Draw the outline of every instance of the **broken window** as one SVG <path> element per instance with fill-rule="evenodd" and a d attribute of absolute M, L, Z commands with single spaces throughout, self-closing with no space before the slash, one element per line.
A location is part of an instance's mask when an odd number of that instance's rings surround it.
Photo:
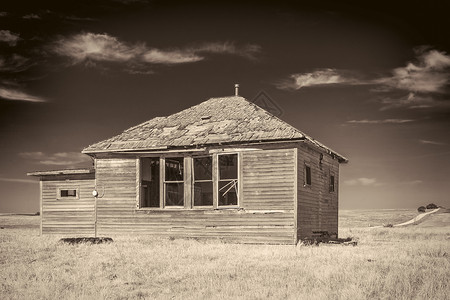
<path fill-rule="evenodd" d="M 141 158 L 141 200 L 140 207 L 160 207 L 160 161 L 159 157 L 150 158 Z"/>
<path fill-rule="evenodd" d="M 334 175 L 330 175 L 329 190 L 329 192 L 334 192 L 335 190 L 335 177 Z"/>
<path fill-rule="evenodd" d="M 310 186 L 311 184 L 311 167 L 305 164 L 305 173 L 304 177 L 305 175 L 304 185 L 306 186 Z"/>
<path fill-rule="evenodd" d="M 218 185 L 219 193 L 218 205 L 221 206 L 238 205 L 238 154 L 223 154 L 218 156 L 218 168 L 219 172 Z"/>
<path fill-rule="evenodd" d="M 196 157 L 193 159 L 194 171 L 194 206 L 213 206 L 213 192 L 212 169 L 212 156 L 206 157 Z"/>
<path fill-rule="evenodd" d="M 166 157 L 165 160 L 165 179 L 164 183 L 165 191 L 164 199 L 165 201 L 165 206 L 184 206 L 184 157 Z"/>

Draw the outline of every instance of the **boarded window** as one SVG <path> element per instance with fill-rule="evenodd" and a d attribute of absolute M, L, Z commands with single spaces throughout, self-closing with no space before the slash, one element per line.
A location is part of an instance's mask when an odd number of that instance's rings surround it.
<path fill-rule="evenodd" d="M 206 157 L 196 157 L 193 159 L 194 167 L 194 206 L 213 206 L 213 192 L 212 169 L 212 156 Z"/>
<path fill-rule="evenodd" d="M 153 158 L 141 158 L 141 200 L 140 207 L 160 207 L 160 161 L 158 157 Z"/>
<path fill-rule="evenodd" d="M 218 156 L 218 160 L 219 180 L 218 185 L 219 193 L 218 205 L 221 206 L 238 205 L 238 154 L 224 154 Z"/>
<path fill-rule="evenodd" d="M 334 192 L 335 190 L 335 177 L 334 175 L 330 175 L 330 181 L 329 188 L 329 192 Z"/>
<path fill-rule="evenodd" d="M 164 198 L 165 202 L 165 206 L 184 206 L 184 157 L 166 157 L 165 160 L 165 183 L 164 181 L 165 189 L 165 193 Z"/>
<path fill-rule="evenodd" d="M 311 167 L 305 164 L 305 178 L 304 185 L 306 186 L 310 186 L 312 181 L 311 178 Z"/>

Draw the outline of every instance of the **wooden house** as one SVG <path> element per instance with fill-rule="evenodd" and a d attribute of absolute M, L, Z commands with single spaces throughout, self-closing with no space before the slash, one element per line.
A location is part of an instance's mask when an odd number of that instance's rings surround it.
<path fill-rule="evenodd" d="M 246 243 L 295 244 L 300 240 L 325 232 L 336 237 L 338 232 L 338 199 L 339 165 L 347 159 L 239 95 L 211 99 L 175 114 L 165 117 L 158 117 L 129 129 L 116 136 L 89 146 L 82 151 L 93 158 L 94 164 L 92 169 L 34 172 L 27 175 L 40 176 L 41 218 L 41 234 L 50 234 L 110 236 L 126 234 L 144 234 L 157 236 L 209 238 L 218 238 L 226 241 Z"/>

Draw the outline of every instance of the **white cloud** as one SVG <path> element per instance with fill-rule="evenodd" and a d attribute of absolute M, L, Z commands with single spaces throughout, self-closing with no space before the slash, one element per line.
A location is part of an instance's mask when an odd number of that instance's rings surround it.
<path fill-rule="evenodd" d="M 370 178 L 360 177 L 362 178 L 353 179 L 344 181 L 345 184 L 351 186 L 355 186 L 359 185 L 364 186 L 380 186 L 384 184 L 377 182 L 376 178 Z"/>
<path fill-rule="evenodd" d="M 20 36 L 17 34 L 10 32 L 12 31 L 6 30 L 0 30 L 0 42 L 4 42 L 8 44 L 10 46 L 16 46 L 17 42 L 20 40 Z"/>
<path fill-rule="evenodd" d="M 21 91 L 8 88 L 0 87 L 0 98 L 4 98 L 5 99 L 22 101 L 37 102 L 46 102 L 46 100 L 40 97 L 34 96 Z"/>
<path fill-rule="evenodd" d="M 15 72 L 20 72 L 25 70 L 29 68 L 32 64 L 29 59 L 17 54 L 13 54 L 9 56 L 5 58 L 6 57 L 0 57 L 0 71 Z"/>
<path fill-rule="evenodd" d="M 439 93 L 443 92 L 444 87 L 449 84 L 450 69 L 450 57 L 446 53 L 435 50 L 431 50 L 421 53 L 419 52 L 415 63 L 410 62 L 404 67 L 395 68 L 392 72 L 392 76 L 378 79 L 376 82 L 389 87 L 407 91 L 413 93 Z"/>
<path fill-rule="evenodd" d="M 115 37 L 105 34 L 83 33 L 59 40 L 53 47 L 53 51 L 62 56 L 70 57 L 74 63 L 78 63 L 90 60 L 97 61 L 106 61 L 137 64 L 180 64 L 197 62 L 205 59 L 205 54 L 228 54 L 246 57 L 252 60 L 260 50 L 259 46 L 255 45 L 236 46 L 234 43 L 206 43 L 194 47 L 167 49 L 148 48 L 144 43 L 132 45 L 123 42 Z"/>
<path fill-rule="evenodd" d="M 429 140 L 419 140 L 419 142 L 423 144 L 438 145 L 445 145 L 445 143 L 438 142 Z"/>
<path fill-rule="evenodd" d="M 354 78 L 348 76 L 344 74 L 345 72 L 334 69 L 318 69 L 313 72 L 309 73 L 304 73 L 292 74 L 289 80 L 283 81 L 277 84 L 278 88 L 283 89 L 293 89 L 297 90 L 305 87 L 326 85 L 341 84 L 362 84 Z"/>
<path fill-rule="evenodd" d="M 433 49 L 422 48 L 416 50 L 416 56 L 415 61 L 406 63 L 405 67 L 399 67 L 391 70 L 391 74 L 388 76 L 369 79 L 364 79 L 347 71 L 332 69 L 320 69 L 310 73 L 300 73 L 290 75 L 288 79 L 276 84 L 279 89 L 296 90 L 306 87 L 332 85 L 370 85 L 374 87 L 370 91 L 380 94 L 379 101 L 384 105 L 381 110 L 404 107 L 408 108 L 417 109 L 431 107 L 442 106 L 444 101 L 439 101 L 437 95 L 448 95 L 450 83 L 450 56 L 443 52 Z"/>
<path fill-rule="evenodd" d="M 356 124 L 400 124 L 412 122 L 415 120 L 409 119 L 392 119 L 374 120 L 370 120 L 364 119 L 362 120 L 353 120 L 347 121 L 347 123 Z"/>
<path fill-rule="evenodd" d="M 12 178 L 0 177 L 0 181 L 3 182 L 23 183 L 33 183 L 35 184 L 39 182 L 40 181 L 29 179 L 22 179 Z"/>
<path fill-rule="evenodd" d="M 61 166 L 65 166 L 70 167 L 82 164 L 86 165 L 93 163 L 89 156 L 86 155 L 79 152 L 60 152 L 51 154 L 42 152 L 23 152 L 18 154 L 20 157 L 34 161 L 36 163 L 44 165 Z"/>
<path fill-rule="evenodd" d="M 0 17 L 4 17 L 8 15 L 8 13 L 6 12 L 0 12 Z"/>
<path fill-rule="evenodd" d="M 121 62 L 130 60 L 143 53 L 145 47 L 141 46 L 128 46 L 121 42 L 117 38 L 104 34 L 99 34 L 87 33 L 85 34 L 78 34 L 67 39 L 63 39 L 57 42 L 53 50 L 60 55 L 70 57 L 74 63 L 78 63 L 88 59 L 100 61 L 117 61 Z"/>
<path fill-rule="evenodd" d="M 422 184 L 424 182 L 421 180 L 410 180 L 412 181 L 408 181 L 400 182 L 400 184 L 404 185 L 408 185 L 410 186 Z"/>

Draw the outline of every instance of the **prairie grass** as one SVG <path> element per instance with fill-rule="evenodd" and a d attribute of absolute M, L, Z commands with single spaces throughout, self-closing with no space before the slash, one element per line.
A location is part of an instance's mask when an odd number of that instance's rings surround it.
<path fill-rule="evenodd" d="M 16 228 L 10 227 L 0 230 L 0 298 L 7 299 L 264 299 L 450 299 L 450 286 L 449 227 L 431 228 L 408 227 L 402 228 L 365 228 L 352 226 L 340 229 L 340 237 L 351 236 L 358 238 L 358 246 L 327 245 L 309 246 L 224 244 L 218 241 L 207 241 L 191 239 L 171 239 L 146 237 L 114 237 L 114 243 L 97 245 L 66 245 L 58 242 L 60 236 L 38 236 L 38 228 Z M 0 216 L 0 226 L 5 223 Z"/>

